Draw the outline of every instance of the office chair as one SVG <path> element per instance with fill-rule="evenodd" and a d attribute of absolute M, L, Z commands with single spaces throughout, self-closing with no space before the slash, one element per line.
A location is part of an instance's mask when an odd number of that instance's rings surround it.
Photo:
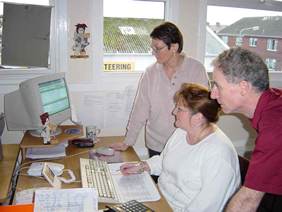
<path fill-rule="evenodd" d="M 282 210 L 282 197 L 281 195 L 277 195 L 266 193 L 261 201 L 261 202 L 257 210 L 257 212 L 281 212 Z M 246 158 L 239 155 L 238 154 L 240 168 L 241 180 L 243 186 L 245 178 L 248 168 L 249 164 L 249 160 Z"/>
<path fill-rule="evenodd" d="M 2 140 L 1 142 L 2 136 L 5 126 L 4 113 L 1 113 L 0 116 L 0 160 L 4 159 L 3 158 L 3 157 L 2 142 Z"/>

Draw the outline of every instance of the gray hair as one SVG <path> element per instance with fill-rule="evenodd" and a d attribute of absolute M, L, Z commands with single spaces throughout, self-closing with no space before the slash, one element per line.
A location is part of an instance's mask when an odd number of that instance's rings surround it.
<path fill-rule="evenodd" d="M 233 83 L 237 83 L 243 80 L 251 83 L 254 88 L 258 91 L 263 91 L 269 89 L 269 80 L 268 69 L 262 58 L 253 52 L 243 48 L 239 47 L 235 47 L 224 51 L 215 58 L 211 64 L 215 67 L 220 68 L 226 78 L 227 81 Z"/>

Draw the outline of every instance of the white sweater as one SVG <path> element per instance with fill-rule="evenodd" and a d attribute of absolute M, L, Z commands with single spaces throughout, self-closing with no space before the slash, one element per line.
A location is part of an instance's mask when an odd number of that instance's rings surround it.
<path fill-rule="evenodd" d="M 237 154 L 229 138 L 219 129 L 218 129 L 200 142 L 194 145 L 188 144 L 186 140 L 186 132 L 181 129 L 176 129 L 164 149 L 160 156 L 155 156 L 147 160 L 151 170 L 151 174 L 160 175 L 158 182 L 158 186 L 174 211 L 216 212 L 223 211 L 228 200 L 239 187 L 240 183 L 240 174 L 238 158 Z"/>

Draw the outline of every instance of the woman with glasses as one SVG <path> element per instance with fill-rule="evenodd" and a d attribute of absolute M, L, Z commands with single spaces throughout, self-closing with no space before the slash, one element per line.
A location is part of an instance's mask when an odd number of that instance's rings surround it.
<path fill-rule="evenodd" d="M 169 137 L 175 129 L 174 124 L 174 119 L 172 112 L 174 106 L 173 99 L 174 94 L 180 87 L 183 82 L 190 82 L 199 83 L 208 86 L 208 78 L 204 66 L 196 60 L 190 57 L 186 56 L 182 53 L 183 45 L 183 38 L 181 33 L 177 26 L 170 22 L 166 22 L 153 29 L 150 35 L 152 52 L 156 59 L 155 63 L 148 67 L 141 79 L 133 108 L 127 128 L 127 133 L 124 142 L 112 145 L 113 148 L 117 150 L 126 150 L 128 146 L 134 145 L 139 133 L 143 126 L 146 126 L 145 133 L 146 146 L 149 150 L 149 155 L 152 156 L 160 153 L 163 149 Z"/>
<path fill-rule="evenodd" d="M 197 84 L 190 84 L 184 83 L 175 96 L 175 108 L 173 111 L 175 118 L 175 125 L 177 128 L 170 138 L 161 154 L 139 163 L 126 163 L 121 166 L 121 170 L 124 175 L 136 174 L 146 171 L 159 176 L 158 185 L 162 193 L 165 197 L 174 211 L 198 211 L 216 212 L 223 211 L 225 205 L 234 192 L 237 190 L 240 184 L 240 174 L 238 158 L 237 154 L 230 140 L 215 124 L 218 119 L 220 108 L 219 104 L 214 100 L 210 98 L 210 92 L 204 87 Z"/>

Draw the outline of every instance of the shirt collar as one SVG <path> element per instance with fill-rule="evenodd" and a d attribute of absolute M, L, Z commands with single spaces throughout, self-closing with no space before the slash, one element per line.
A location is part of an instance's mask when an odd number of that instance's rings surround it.
<path fill-rule="evenodd" d="M 273 88 L 269 89 L 268 89 L 262 93 L 260 97 L 256 106 L 256 107 L 253 118 L 251 119 L 252 125 L 253 128 L 258 129 L 258 124 L 261 118 L 261 113 L 262 115 L 263 110 L 265 110 L 266 106 L 268 103 L 271 97 L 271 95 L 274 91 L 275 93 L 275 89 L 271 89 Z"/>

